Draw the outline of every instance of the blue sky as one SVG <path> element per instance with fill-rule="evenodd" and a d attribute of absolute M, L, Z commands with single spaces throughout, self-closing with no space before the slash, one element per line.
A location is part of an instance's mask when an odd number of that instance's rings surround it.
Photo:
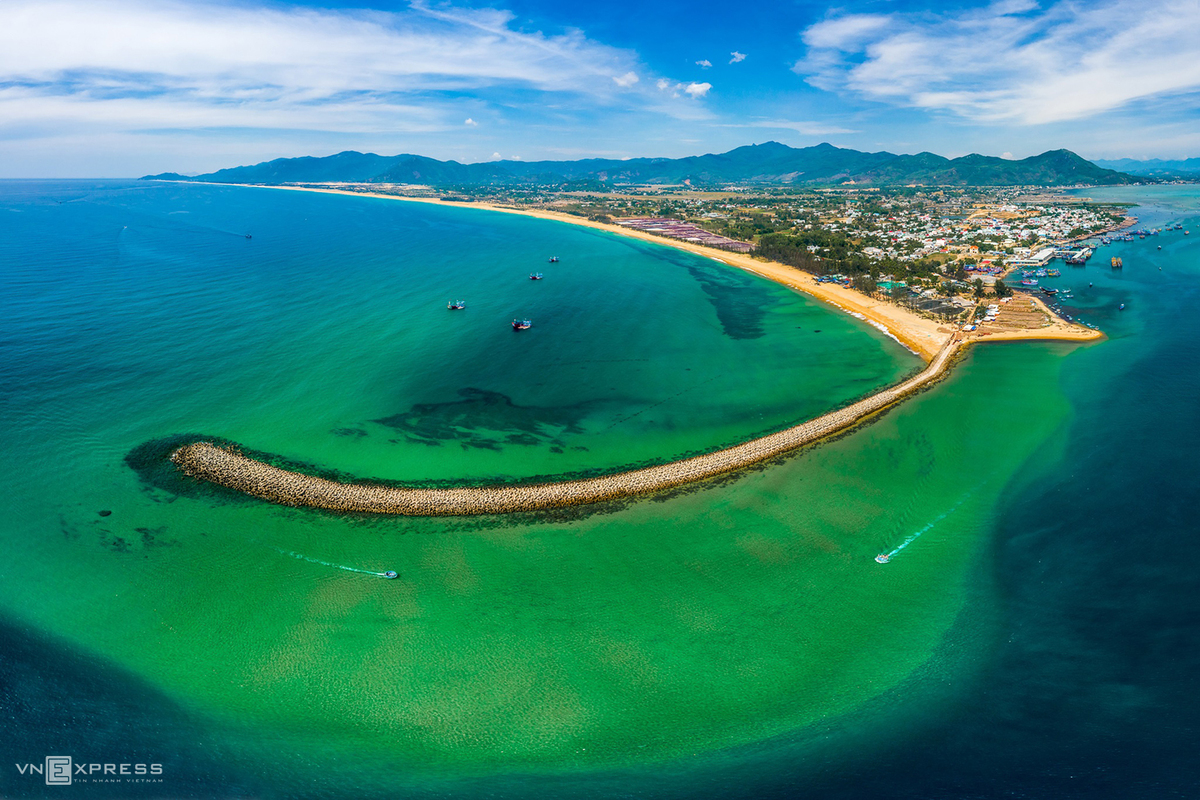
<path fill-rule="evenodd" d="M 465 161 L 691 155 L 771 140 L 802 147 L 823 142 L 866 150 L 1024 156 L 1064 146 L 1091 158 L 1200 156 L 1200 0 L 949 3 L 905 0 L 849 3 L 743 2 L 476 0 L 357 3 L 174 2 L 159 0 L 6 0 L 0 4 L 0 177 L 132 176 L 161 171 L 197 172 L 284 156 L 323 155 L 350 149 L 390 154 L 409 152 Z"/>

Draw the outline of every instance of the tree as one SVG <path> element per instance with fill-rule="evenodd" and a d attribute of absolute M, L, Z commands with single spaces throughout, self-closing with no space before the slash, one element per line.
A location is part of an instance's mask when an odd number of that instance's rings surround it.
<path fill-rule="evenodd" d="M 877 281 L 869 274 L 855 276 L 853 283 L 855 289 L 865 294 L 872 295 L 877 291 Z"/>
<path fill-rule="evenodd" d="M 1004 297 L 1008 297 L 1012 295 L 1012 289 L 1007 286 L 1002 279 L 997 279 L 994 284 L 993 289 L 997 297 L 1003 298 Z"/>
<path fill-rule="evenodd" d="M 973 281 L 974 293 L 974 298 L 982 298 L 985 294 L 985 288 L 982 279 L 977 278 Z"/>

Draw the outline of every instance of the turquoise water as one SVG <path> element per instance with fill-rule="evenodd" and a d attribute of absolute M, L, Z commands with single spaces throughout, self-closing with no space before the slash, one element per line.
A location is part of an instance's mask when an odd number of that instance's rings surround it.
<path fill-rule="evenodd" d="M 1192 236 L 1124 244 L 1058 280 L 1075 288 L 1074 312 L 1110 333 L 1100 345 L 1010 344 L 977 347 L 945 382 L 847 436 L 724 483 L 574 518 L 419 520 L 341 518 L 147 480 L 125 460 L 136 447 L 188 432 L 229 437 L 246 446 L 358 475 L 409 480 L 519 478 L 625 466 L 720 446 L 820 413 L 906 375 L 919 362 L 876 331 L 781 288 L 678 251 L 555 223 L 436 206 L 266 190 L 149 184 L 12 182 L 0 185 L 0 252 L 6 320 L 0 329 L 6 522 L 0 571 L 0 697 L 13 733 L 0 748 L 13 764 L 67 751 L 80 760 L 160 761 L 167 777 L 161 786 L 74 787 L 79 793 L 222 796 L 795 796 L 861 797 L 1130 796 L 1196 784 L 1188 747 L 1197 715 L 1183 692 L 1188 666 L 1200 665 L 1190 618 L 1191 497 L 1196 375 L 1197 192 L 1185 187 L 1150 194 L 1153 215 L 1193 220 Z M 6 767 L 0 785 L 5 796 L 36 796 L 44 788 Z M 889 566 L 872 560 L 910 540 Z M 534 319 L 531 331 L 510 330 L 515 315 Z M 1123 255 L 1125 271 L 1108 270 L 1108 255 Z"/>

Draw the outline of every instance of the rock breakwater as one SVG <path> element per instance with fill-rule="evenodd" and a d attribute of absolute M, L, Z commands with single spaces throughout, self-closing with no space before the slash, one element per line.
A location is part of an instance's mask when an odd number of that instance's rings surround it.
<path fill-rule="evenodd" d="M 311 507 L 348 512 L 420 516 L 478 515 L 536 511 L 603 502 L 659 492 L 724 474 L 780 455 L 836 433 L 893 404 L 935 380 L 944 373 L 961 344 L 953 340 L 943 347 L 920 374 L 846 407 L 785 430 L 717 451 L 666 464 L 592 478 L 535 485 L 443 488 L 409 488 L 366 483 L 344 483 L 279 468 L 248 457 L 230 448 L 203 441 L 186 444 L 172 452 L 170 458 L 185 474 L 282 505 Z"/>

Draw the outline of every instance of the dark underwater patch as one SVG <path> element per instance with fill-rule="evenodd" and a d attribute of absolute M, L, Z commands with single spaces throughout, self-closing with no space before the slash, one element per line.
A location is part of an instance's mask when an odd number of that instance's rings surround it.
<path fill-rule="evenodd" d="M 715 310 L 724 333 L 732 339 L 756 339 L 765 336 L 764 322 L 767 309 L 777 301 L 773 290 L 733 268 L 701 265 L 686 263 L 686 267 L 693 278 L 697 280 Z"/>
<path fill-rule="evenodd" d="M 502 393 L 473 388 L 464 388 L 457 393 L 464 399 L 447 402 L 416 404 L 406 411 L 372 421 L 397 431 L 409 442 L 432 445 L 456 441 L 464 447 L 497 450 L 506 445 L 531 446 L 556 443 L 563 434 L 582 433 L 581 422 L 587 412 L 583 405 L 548 407 L 518 405 Z"/>

